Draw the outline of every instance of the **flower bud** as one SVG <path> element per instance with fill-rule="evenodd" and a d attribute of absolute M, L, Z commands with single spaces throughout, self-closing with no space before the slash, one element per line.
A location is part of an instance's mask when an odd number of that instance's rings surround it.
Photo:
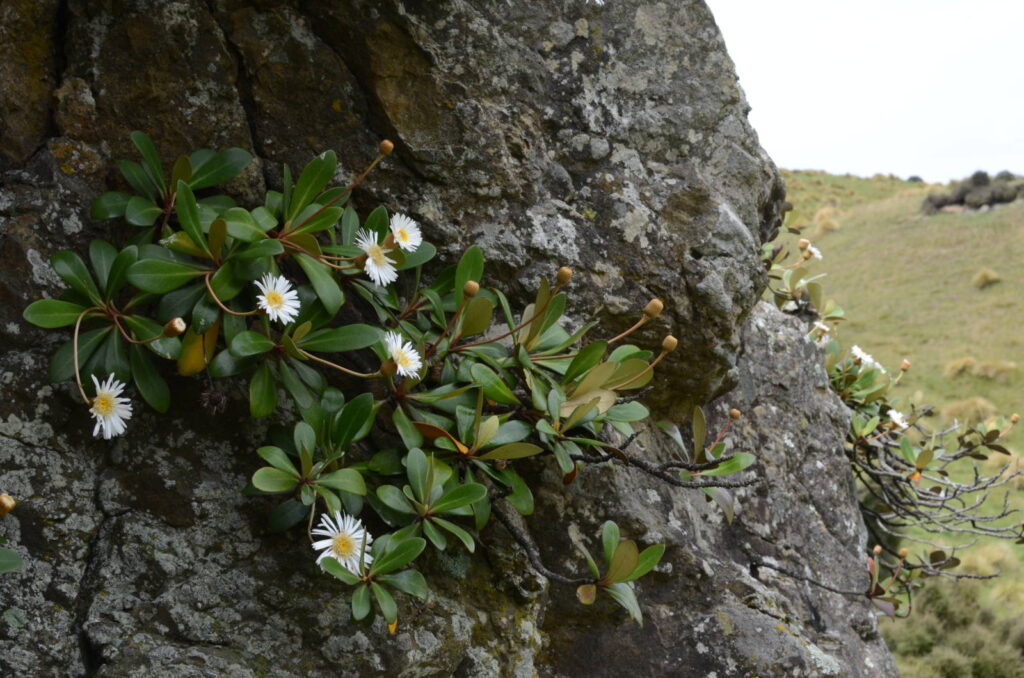
<path fill-rule="evenodd" d="M 468 280 L 464 285 L 463 290 L 464 296 L 468 298 L 475 297 L 479 293 L 480 287 L 479 283 L 472 280 Z"/>
<path fill-rule="evenodd" d="M 672 335 L 667 335 L 664 339 L 662 343 L 662 347 L 663 351 L 667 352 L 671 352 L 675 350 L 678 344 L 678 340 Z"/>
<path fill-rule="evenodd" d="M 573 275 L 573 270 L 569 267 L 563 266 L 558 269 L 556 276 L 556 285 L 561 286 L 567 284 Z"/>
<path fill-rule="evenodd" d="M 911 362 L 908 359 L 903 359 L 900 368 L 901 372 L 908 372 L 911 366 Z"/>
<path fill-rule="evenodd" d="M 394 149 L 394 143 L 389 140 L 385 139 L 380 142 L 379 149 L 379 153 L 384 156 L 388 155 L 392 153 Z"/>
<path fill-rule="evenodd" d="M 1010 418 L 1011 423 L 1013 424 L 1017 424 L 1020 420 L 1020 415 L 1017 413 L 1013 413 Z"/>
<path fill-rule="evenodd" d="M 798 246 L 800 250 L 806 250 L 810 245 L 810 241 L 806 239 L 800 239 L 798 242 Z"/>
<path fill-rule="evenodd" d="M 10 495 L 5 493 L 0 495 L 0 518 L 4 517 L 12 510 L 13 510 L 17 503 Z"/>
<path fill-rule="evenodd" d="M 901 560 L 905 560 L 907 558 L 909 554 L 909 550 L 906 548 L 901 548 L 898 553 L 899 557 Z"/>
<path fill-rule="evenodd" d="M 734 421 L 735 421 L 741 418 L 742 414 L 740 410 L 735 408 L 731 408 L 729 412 L 729 418 Z"/>
<path fill-rule="evenodd" d="M 643 310 L 643 315 L 650 319 L 658 317 L 664 308 L 664 303 L 659 299 L 655 298 L 650 300 Z"/>
<path fill-rule="evenodd" d="M 186 331 L 186 325 L 184 321 L 181 317 L 176 317 L 167 322 L 163 327 L 163 336 L 170 338 L 176 337 L 182 334 Z"/>
<path fill-rule="evenodd" d="M 875 545 L 873 548 L 873 552 L 875 556 L 877 556 L 881 554 L 883 549 L 881 545 Z"/>
<path fill-rule="evenodd" d="M 807 260 L 811 259 L 813 255 L 812 254 L 810 250 L 804 250 L 801 255 L 802 260 Z"/>

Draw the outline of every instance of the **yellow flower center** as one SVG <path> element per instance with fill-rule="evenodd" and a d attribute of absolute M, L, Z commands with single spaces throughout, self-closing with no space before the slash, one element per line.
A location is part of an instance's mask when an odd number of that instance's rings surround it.
<path fill-rule="evenodd" d="M 335 555 L 342 559 L 346 559 L 356 555 L 356 542 L 349 534 L 336 534 L 332 539 L 331 549 Z"/>
<path fill-rule="evenodd" d="M 403 368 L 409 368 L 411 364 L 410 358 L 406 352 L 402 350 L 395 351 L 394 359 L 399 366 Z"/>
<path fill-rule="evenodd" d="M 367 254 L 377 266 L 384 266 L 388 263 L 383 250 L 379 245 L 373 245 L 368 248 Z"/>
<path fill-rule="evenodd" d="M 409 242 L 409 236 L 407 230 L 403 228 L 399 228 L 397 232 L 397 239 L 401 242 Z"/>
<path fill-rule="evenodd" d="M 268 307 L 276 309 L 280 309 L 284 303 L 282 296 L 276 290 L 268 290 L 265 296 L 266 302 Z"/>
<path fill-rule="evenodd" d="M 95 413 L 103 417 L 109 417 L 115 412 L 115 399 L 110 393 L 102 393 L 94 397 L 92 409 Z"/>

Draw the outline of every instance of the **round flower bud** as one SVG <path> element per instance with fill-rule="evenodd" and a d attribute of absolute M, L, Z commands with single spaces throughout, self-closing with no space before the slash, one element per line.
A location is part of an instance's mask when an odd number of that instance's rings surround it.
<path fill-rule="evenodd" d="M 810 245 L 810 241 L 806 239 L 800 239 L 798 242 L 798 247 L 802 250 L 806 250 Z"/>
<path fill-rule="evenodd" d="M 182 335 L 186 330 L 186 325 L 184 321 L 181 317 L 176 317 L 167 322 L 163 327 L 163 336 L 172 338 Z"/>
<path fill-rule="evenodd" d="M 909 550 L 906 548 L 901 548 L 898 553 L 899 557 L 901 560 L 905 560 L 907 558 L 909 554 Z"/>
<path fill-rule="evenodd" d="M 911 362 L 907 359 L 903 359 L 900 368 L 902 372 L 908 372 L 911 366 Z"/>
<path fill-rule="evenodd" d="M 386 139 L 381 141 L 379 147 L 379 153 L 386 156 L 393 152 L 394 148 L 394 143 Z"/>
<path fill-rule="evenodd" d="M 883 549 L 881 545 L 875 545 L 873 548 L 873 554 L 877 556 L 881 554 Z"/>
<path fill-rule="evenodd" d="M 650 319 L 658 317 L 664 308 L 664 303 L 659 299 L 655 298 L 650 300 L 643 310 L 643 315 Z"/>
<path fill-rule="evenodd" d="M 463 291 L 465 296 L 470 298 L 475 297 L 479 293 L 480 287 L 479 283 L 473 280 L 469 280 L 464 284 Z"/>
<path fill-rule="evenodd" d="M 810 250 L 804 250 L 801 255 L 802 259 L 805 260 L 809 260 L 813 256 Z"/>
<path fill-rule="evenodd" d="M 1013 413 L 1010 418 L 1011 423 L 1013 424 L 1017 424 L 1020 420 L 1020 415 L 1017 413 Z"/>
<path fill-rule="evenodd" d="M 729 410 L 729 418 L 734 421 L 735 421 L 741 418 L 742 414 L 739 409 L 734 408 Z"/>
<path fill-rule="evenodd" d="M 671 352 L 675 350 L 678 344 L 678 340 L 672 335 L 667 335 L 664 339 L 662 343 L 662 349 L 666 352 Z"/>
<path fill-rule="evenodd" d="M 379 372 L 383 376 L 393 376 L 397 374 L 398 368 L 396 363 L 393 359 L 389 358 L 382 362 Z"/>
<path fill-rule="evenodd" d="M 557 285 L 561 286 L 567 284 L 573 275 L 573 271 L 570 267 L 564 266 L 558 269 L 556 276 L 556 281 Z"/>
<path fill-rule="evenodd" d="M 15 507 L 17 502 L 9 495 L 5 493 L 6 494 L 0 494 L 0 518 L 6 516 Z"/>

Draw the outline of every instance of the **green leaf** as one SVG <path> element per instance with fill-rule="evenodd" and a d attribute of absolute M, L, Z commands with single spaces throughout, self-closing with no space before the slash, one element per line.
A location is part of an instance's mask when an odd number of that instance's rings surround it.
<path fill-rule="evenodd" d="M 298 485 L 299 479 L 297 476 L 277 468 L 269 467 L 262 467 L 253 474 L 252 481 L 253 485 L 258 489 L 264 492 L 273 493 L 286 492 L 291 490 Z"/>
<path fill-rule="evenodd" d="M 127 315 L 122 316 L 122 320 L 135 335 L 134 339 L 143 341 L 158 337 L 162 337 L 146 345 L 149 350 L 163 358 L 170 360 L 176 360 L 180 355 L 182 346 L 179 338 L 169 337 L 163 337 L 163 327 L 158 323 L 142 316 Z"/>
<path fill-rule="evenodd" d="M 627 611 L 632 619 L 642 626 L 643 622 L 642 612 L 640 608 L 634 592 L 631 586 L 626 583 L 615 583 L 605 588 L 608 594 L 617 603 Z"/>
<path fill-rule="evenodd" d="M 265 233 L 258 222 L 248 210 L 238 207 L 234 207 L 225 211 L 221 217 L 225 222 L 228 234 L 237 239 L 246 242 L 256 242 L 266 239 Z"/>
<path fill-rule="evenodd" d="M 205 157 L 201 163 L 196 162 L 197 158 L 195 153 L 190 159 L 193 168 L 188 184 L 192 189 L 197 190 L 219 184 L 229 180 L 234 177 L 250 163 L 252 157 L 250 153 L 240 148 L 230 148 L 224 151 Z"/>
<path fill-rule="evenodd" d="M 570 364 L 563 378 L 563 383 L 567 384 L 590 370 L 601 362 L 607 349 L 607 342 L 599 341 L 591 344 L 580 350 Z"/>
<path fill-rule="evenodd" d="M 366 617 L 370 612 L 371 603 L 370 600 L 370 590 L 368 585 L 364 583 L 355 588 L 352 596 L 351 605 L 354 620 L 360 620 Z"/>
<path fill-rule="evenodd" d="M 54 354 L 50 361 L 48 375 L 50 382 L 57 383 L 70 379 L 74 376 L 73 353 L 73 340 L 69 340 Z M 109 333 L 113 331 L 112 325 L 89 331 L 79 335 L 78 349 L 79 369 L 82 369 L 88 360 L 102 344 Z"/>
<path fill-rule="evenodd" d="M 295 478 L 300 478 L 299 471 L 294 465 L 288 455 L 281 448 L 274 446 L 265 446 L 257 449 L 257 454 L 274 468 L 278 469 Z"/>
<path fill-rule="evenodd" d="M 640 421 L 649 417 L 649 410 L 639 402 L 633 401 L 631 402 L 619 404 L 612 407 L 606 412 L 606 418 L 613 421 L 628 422 Z"/>
<path fill-rule="evenodd" d="M 472 336 L 486 331 L 491 323 L 494 307 L 492 302 L 486 298 L 481 296 L 475 296 L 467 305 L 464 311 L 461 331 L 463 336 Z"/>
<path fill-rule="evenodd" d="M 318 330 L 308 334 L 296 343 L 302 349 L 314 352 L 343 352 L 363 349 L 382 341 L 384 333 L 378 327 L 362 324 L 354 324 L 335 328 Z"/>
<path fill-rule="evenodd" d="M 158 412 L 165 413 L 169 407 L 170 401 L 170 394 L 168 386 L 165 380 L 156 370 L 148 353 L 140 345 L 131 345 L 130 350 L 130 363 L 133 380 L 144 400 Z"/>
<path fill-rule="evenodd" d="M 475 363 L 470 370 L 473 380 L 483 388 L 485 396 L 489 399 L 504 405 L 520 405 L 519 401 L 500 377 L 488 367 L 479 363 Z"/>
<path fill-rule="evenodd" d="M 284 250 L 282 243 L 276 239 L 270 239 L 264 238 L 264 239 L 249 245 L 233 254 L 231 260 L 249 260 L 267 257 L 272 257 L 282 253 Z"/>
<path fill-rule="evenodd" d="M 302 172 L 292 191 L 290 205 L 284 220 L 290 221 L 300 213 L 324 188 L 333 177 L 337 167 L 337 160 L 335 152 L 329 150 L 316 157 L 308 163 Z"/>
<path fill-rule="evenodd" d="M 124 216 L 128 223 L 136 226 L 147 227 L 151 226 L 163 215 L 163 210 L 152 201 L 147 198 L 139 196 L 132 196 L 126 206 Z"/>
<path fill-rule="evenodd" d="M 352 207 L 349 206 L 345 208 L 341 221 L 341 241 L 343 245 L 349 246 L 353 245 L 356 233 L 359 228 L 359 220 L 358 215 Z"/>
<path fill-rule="evenodd" d="M 99 289 L 105 289 L 108 277 L 114 260 L 118 253 L 115 247 L 108 242 L 101 240 L 92 240 L 89 246 L 90 261 L 98 282 Z"/>
<path fill-rule="evenodd" d="M 296 233 L 316 233 L 330 228 L 334 226 L 342 215 L 342 208 L 334 206 L 324 208 L 316 207 L 315 203 L 306 208 L 299 216 L 296 220 L 299 223 L 304 223 L 302 227 L 293 231 Z M 305 212 L 309 212 L 308 216 Z"/>
<path fill-rule="evenodd" d="M 694 453 L 698 462 L 703 462 L 705 458 L 704 445 L 705 445 L 707 429 L 704 413 L 700 407 L 695 407 L 693 411 L 692 425 L 693 435 L 693 447 Z"/>
<path fill-rule="evenodd" d="M 396 266 L 396 269 L 400 271 L 415 268 L 426 263 L 435 257 L 437 252 L 436 247 L 431 243 L 424 241 L 420 245 L 414 252 L 405 252 L 405 261 Z"/>
<path fill-rule="evenodd" d="M 332 557 L 326 557 L 320 562 L 323 569 L 343 582 L 348 585 L 355 585 L 360 581 L 359 577 L 342 566 L 339 561 Z"/>
<path fill-rule="evenodd" d="M 5 573 L 19 569 L 23 563 L 20 554 L 12 550 L 4 548 L 0 548 L 0 573 Z"/>
<path fill-rule="evenodd" d="M 446 493 L 429 508 L 431 512 L 437 514 L 448 513 L 463 506 L 467 506 L 478 501 L 487 495 L 486 487 L 480 484 L 471 482 L 456 487 Z"/>
<path fill-rule="evenodd" d="M 162 166 L 157 152 L 151 140 L 145 133 L 136 130 L 130 133 L 130 137 L 132 142 L 140 152 L 147 167 L 149 176 L 159 190 L 161 195 L 166 195 L 166 184 L 164 179 Z"/>
<path fill-rule="evenodd" d="M 209 254 L 209 249 L 204 235 L 199 215 L 199 209 L 193 192 L 185 182 L 179 181 L 177 187 L 176 210 L 178 221 L 182 229 L 196 245 Z"/>
<path fill-rule="evenodd" d="M 421 525 L 423 532 L 427 538 L 436 549 L 443 552 L 447 547 L 447 538 L 443 532 L 436 526 L 432 520 L 426 520 Z"/>
<path fill-rule="evenodd" d="M 137 163 L 125 160 L 117 160 L 116 163 L 120 171 L 135 192 L 148 198 L 152 201 L 156 200 L 158 196 L 158 192 L 156 187 L 146 171 Z"/>
<path fill-rule="evenodd" d="M 128 269 L 138 260 L 138 248 L 135 246 L 128 246 L 116 255 L 111 265 L 108 275 L 104 284 L 104 295 L 105 299 L 109 300 L 120 291 L 127 281 L 127 275 Z"/>
<path fill-rule="evenodd" d="M 370 574 L 375 575 L 387 574 L 405 566 L 416 558 L 424 550 L 426 543 L 424 539 L 417 537 L 402 540 L 393 546 L 390 550 L 375 559 L 370 568 Z"/>
<path fill-rule="evenodd" d="M 52 256 L 50 262 L 53 269 L 71 288 L 97 305 L 101 305 L 101 298 L 92 277 L 84 263 L 77 254 L 66 250 L 58 252 Z"/>
<path fill-rule="evenodd" d="M 505 498 L 516 510 L 520 515 L 527 516 L 532 514 L 534 510 L 534 497 L 529 487 L 520 475 L 510 469 L 506 469 L 505 475 L 511 486 L 511 493 Z"/>
<path fill-rule="evenodd" d="M 294 257 L 309 279 L 320 300 L 330 315 L 335 315 L 344 303 L 344 295 L 328 267 L 304 253 L 299 253 Z"/>
<path fill-rule="evenodd" d="M 633 581 L 643 576 L 649 572 L 657 565 L 665 551 L 665 544 L 657 544 L 649 547 L 639 554 L 638 563 L 636 567 L 632 572 L 624 581 Z"/>
<path fill-rule="evenodd" d="M 703 476 L 720 476 L 727 475 L 739 472 L 749 467 L 757 461 L 757 457 L 753 454 L 740 452 L 733 455 L 714 468 L 699 472 Z"/>
<path fill-rule="evenodd" d="M 398 512 L 412 515 L 416 513 L 416 509 L 412 505 L 403 493 L 396 487 L 392 485 L 382 485 L 377 488 L 376 493 L 378 499 L 391 509 Z"/>
<path fill-rule="evenodd" d="M 300 502 L 290 497 L 272 510 L 269 520 L 268 529 L 273 533 L 282 532 L 302 522 L 309 515 L 309 509 Z"/>
<path fill-rule="evenodd" d="M 389 219 L 387 209 L 382 205 L 376 208 L 368 215 L 364 225 L 367 230 L 377 235 L 378 241 L 389 232 Z"/>
<path fill-rule="evenodd" d="M 362 496 L 366 495 L 367 489 L 363 477 L 358 471 L 349 468 L 345 468 L 320 476 L 317 482 L 330 488 Z"/>
<path fill-rule="evenodd" d="M 104 193 L 92 203 L 90 210 L 90 218 L 94 220 L 102 220 L 123 217 L 128 203 L 132 195 L 116 191 Z"/>
<path fill-rule="evenodd" d="M 475 542 L 472 536 L 463 528 L 451 522 L 435 516 L 431 520 L 432 523 L 448 531 L 459 539 L 469 553 L 475 553 Z"/>
<path fill-rule="evenodd" d="M 98 373 L 92 364 L 88 366 L 87 371 L 103 376 L 113 373 L 119 381 L 128 382 L 131 377 L 131 369 L 125 343 L 118 332 L 111 332 L 92 359 L 97 360 Z"/>
<path fill-rule="evenodd" d="M 456 305 L 461 304 L 464 296 L 464 286 L 467 281 L 471 280 L 479 282 L 482 277 L 484 266 L 484 260 L 482 250 L 478 247 L 474 245 L 467 249 L 460 260 L 456 269 L 455 282 L 455 289 L 454 287 Z"/>
<path fill-rule="evenodd" d="M 187 182 L 191 177 L 192 169 L 191 161 L 188 156 L 182 155 L 177 158 L 172 167 L 170 184 L 175 187 L 180 179 Z"/>
<path fill-rule="evenodd" d="M 380 575 L 377 579 L 381 582 L 396 589 L 421 600 L 426 599 L 429 594 L 429 589 L 425 579 L 421 573 L 415 570 L 407 570 L 393 574 Z"/>
<path fill-rule="evenodd" d="M 606 568 L 609 567 L 614 553 L 620 539 L 620 532 L 617 524 L 609 520 L 604 523 L 602 527 L 602 542 L 605 564 Z"/>
<path fill-rule="evenodd" d="M 163 259 L 149 259 L 141 259 L 129 267 L 127 273 L 127 278 L 130 283 L 141 290 L 157 294 L 163 294 L 176 289 L 192 280 L 205 274 L 205 270 L 189 265 Z"/>
<path fill-rule="evenodd" d="M 532 456 L 540 453 L 544 451 L 542 447 L 529 443 L 517 442 L 503 445 L 479 456 L 480 459 L 514 459 Z"/>
<path fill-rule="evenodd" d="M 410 482 L 414 495 L 418 501 L 424 502 L 429 492 L 428 481 L 429 463 L 425 455 L 422 450 L 418 448 L 414 448 L 407 453 L 406 460 L 407 476 Z"/>
<path fill-rule="evenodd" d="M 256 370 L 250 382 L 249 395 L 251 417 L 258 418 L 269 415 L 276 409 L 277 401 L 276 383 L 268 365 L 264 361 Z"/>
<path fill-rule="evenodd" d="M 253 331 L 243 331 L 235 336 L 231 342 L 230 349 L 232 355 L 239 358 L 243 357 L 263 354 L 273 350 L 275 346 L 274 342 L 264 335 Z"/>
<path fill-rule="evenodd" d="M 389 624 L 394 623 L 397 619 L 397 606 L 392 596 L 381 586 L 375 582 L 371 582 L 371 586 L 375 597 L 381 610 L 382 615 Z"/>
<path fill-rule="evenodd" d="M 38 327 L 49 329 L 63 327 L 74 324 L 79 316 L 86 308 L 77 304 L 53 299 L 44 299 L 31 303 L 23 312 L 23 318 L 27 321 Z"/>
<path fill-rule="evenodd" d="M 357 437 L 366 426 L 368 422 L 372 422 L 374 415 L 374 399 L 372 393 L 363 393 L 345 404 L 335 420 L 331 434 L 333 442 L 338 449 L 346 449 Z"/>
<path fill-rule="evenodd" d="M 423 443 L 423 436 L 419 431 L 412 423 L 404 411 L 401 407 L 396 407 L 393 412 L 392 416 L 392 420 L 401 438 L 406 449 L 419 448 Z"/>

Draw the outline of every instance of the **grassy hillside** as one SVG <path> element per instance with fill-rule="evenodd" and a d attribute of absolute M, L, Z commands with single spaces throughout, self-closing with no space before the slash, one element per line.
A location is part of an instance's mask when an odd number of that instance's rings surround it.
<path fill-rule="evenodd" d="M 930 422 L 935 427 L 952 418 L 994 412 L 1006 415 L 1024 410 L 1024 200 L 981 213 L 922 215 L 919 208 L 925 195 L 937 187 L 880 176 L 868 179 L 811 172 L 785 172 L 790 201 L 795 205 L 785 225 L 797 228 L 821 250 L 825 260 L 815 263 L 816 271 L 828 274 L 822 281 L 826 294 L 845 308 L 847 320 L 838 333 L 845 348 L 857 344 L 893 370 L 906 357 L 913 365 L 899 387 L 899 396 L 914 403 L 934 405 L 941 413 Z M 995 541 L 979 544 L 962 556 L 963 570 L 986 575 L 1001 569 L 1003 576 L 991 581 L 933 582 L 916 598 L 914 615 L 908 620 L 883 620 L 882 628 L 905 678 L 933 676 L 1024 678 L 1024 546 Z M 980 290 L 973 279 L 984 268 L 998 275 L 1000 281 Z M 1011 491 L 1011 505 L 1024 511 L 1024 482 L 1018 481 Z M 1024 423 L 1007 439 L 1010 449 L 1024 450 Z M 996 454 L 984 467 L 992 471 L 1006 458 Z M 944 544 L 964 543 L 964 539 L 948 537 Z"/>

